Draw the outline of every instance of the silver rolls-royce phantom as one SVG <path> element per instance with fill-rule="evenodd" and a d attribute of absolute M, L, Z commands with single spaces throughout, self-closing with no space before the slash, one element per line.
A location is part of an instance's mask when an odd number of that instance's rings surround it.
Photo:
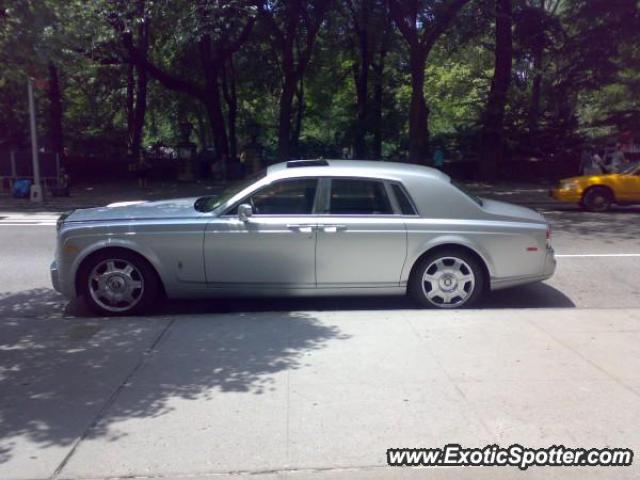
<path fill-rule="evenodd" d="M 425 307 L 450 308 L 474 305 L 484 292 L 548 279 L 554 272 L 556 263 L 550 243 L 550 229 L 543 216 L 530 209 L 474 196 L 438 170 L 416 165 L 372 161 L 298 160 L 274 165 L 241 184 L 232 185 L 216 196 L 146 202 L 124 202 L 99 208 L 80 209 L 63 214 L 58 221 L 57 252 L 50 270 L 54 287 L 68 297 L 84 296 L 90 307 L 102 314 L 131 314 L 148 310 L 163 296 L 171 298 L 223 296 L 358 295 L 408 294 Z"/>

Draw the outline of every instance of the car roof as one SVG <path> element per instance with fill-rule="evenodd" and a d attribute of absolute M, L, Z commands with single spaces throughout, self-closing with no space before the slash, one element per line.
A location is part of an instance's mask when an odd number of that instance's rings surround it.
<path fill-rule="evenodd" d="M 329 159 L 327 160 L 310 160 L 308 166 L 304 165 L 304 161 L 284 162 L 272 165 L 267 170 L 267 177 L 289 178 L 314 176 L 376 177 L 390 179 L 400 179 L 417 176 L 448 181 L 449 177 L 442 172 L 436 169 L 420 165 L 406 163 L 365 160 L 339 160 Z M 296 167 L 290 166 L 292 162 Z"/>

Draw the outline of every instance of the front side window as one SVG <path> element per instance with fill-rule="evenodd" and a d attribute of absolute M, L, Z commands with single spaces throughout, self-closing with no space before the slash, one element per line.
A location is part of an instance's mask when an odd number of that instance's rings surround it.
<path fill-rule="evenodd" d="M 253 207 L 254 214 L 259 215 L 297 215 L 312 214 L 317 186 L 317 179 L 300 179 L 298 180 L 280 181 L 263 188 L 251 196 L 248 201 Z"/>
<path fill-rule="evenodd" d="M 362 215 L 391 214 L 394 213 L 383 182 L 372 180 L 344 179 L 331 179 L 331 190 L 329 210 L 329 214 Z"/>

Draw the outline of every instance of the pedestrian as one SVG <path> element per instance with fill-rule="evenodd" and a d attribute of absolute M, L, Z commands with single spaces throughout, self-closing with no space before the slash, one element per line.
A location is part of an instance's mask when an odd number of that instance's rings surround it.
<path fill-rule="evenodd" d="M 604 162 L 602 158 L 597 151 L 594 151 L 591 157 L 591 169 L 592 173 L 585 173 L 585 175 L 599 175 L 605 172 Z"/>
<path fill-rule="evenodd" d="M 593 155 L 590 148 L 586 148 L 582 150 L 579 167 L 579 175 L 592 175 L 593 159 Z"/>
<path fill-rule="evenodd" d="M 618 173 L 626 167 L 627 163 L 624 153 L 622 150 L 622 146 L 619 142 L 616 146 L 616 151 L 612 154 L 610 166 L 611 173 Z"/>
<path fill-rule="evenodd" d="M 137 162 L 132 165 L 132 169 L 135 173 L 137 180 L 138 186 L 145 189 L 148 185 L 148 177 L 149 171 L 151 167 L 144 157 L 144 153 L 141 151 L 138 156 Z"/>

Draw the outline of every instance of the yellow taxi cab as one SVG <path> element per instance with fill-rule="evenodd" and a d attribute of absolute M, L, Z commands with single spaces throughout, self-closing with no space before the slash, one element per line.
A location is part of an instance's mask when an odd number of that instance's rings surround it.
<path fill-rule="evenodd" d="M 600 212 L 608 210 L 612 204 L 625 205 L 640 203 L 640 163 L 635 163 L 626 167 L 618 173 L 579 176 L 561 180 L 558 186 L 550 191 L 551 197 L 559 201 L 571 203 L 577 203 L 586 210 Z"/>

